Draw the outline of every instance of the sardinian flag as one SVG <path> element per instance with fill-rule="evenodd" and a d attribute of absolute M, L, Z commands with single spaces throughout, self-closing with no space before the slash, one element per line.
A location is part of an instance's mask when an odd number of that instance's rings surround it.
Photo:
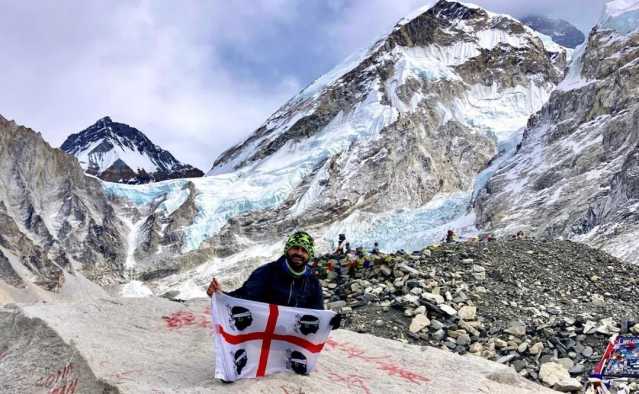
<path fill-rule="evenodd" d="M 331 329 L 330 320 L 335 316 L 335 312 L 329 311 L 288 307 L 234 298 L 217 291 L 212 298 L 212 318 L 216 333 L 215 338 L 216 356 L 215 377 L 229 381 L 245 378 L 255 378 L 282 371 L 291 371 L 301 374 L 307 374 L 312 371 Z"/>

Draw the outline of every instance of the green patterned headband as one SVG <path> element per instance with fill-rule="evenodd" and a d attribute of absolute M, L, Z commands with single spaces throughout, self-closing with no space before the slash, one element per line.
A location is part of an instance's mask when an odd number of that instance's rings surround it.
<path fill-rule="evenodd" d="M 293 247 L 300 247 L 304 249 L 309 255 L 309 261 L 313 259 L 314 255 L 314 240 L 307 232 L 299 231 L 290 236 L 287 241 L 285 248 L 284 253 L 287 254 L 289 249 Z"/>

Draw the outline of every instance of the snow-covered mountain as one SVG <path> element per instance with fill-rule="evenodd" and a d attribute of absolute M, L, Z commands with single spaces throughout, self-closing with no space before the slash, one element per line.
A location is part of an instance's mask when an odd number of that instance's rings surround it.
<path fill-rule="evenodd" d="M 535 15 L 531 15 L 520 18 L 521 22 L 535 30 L 552 38 L 554 42 L 565 47 L 574 49 L 585 41 L 585 35 L 573 25 L 563 19 L 553 18 L 545 16 Z"/>
<path fill-rule="evenodd" d="M 183 164 L 174 158 L 170 153 L 156 145 L 140 131 L 125 124 L 113 122 L 109 117 L 104 117 L 88 128 L 78 133 L 70 135 L 61 146 L 62 150 L 69 154 L 76 156 L 86 172 L 107 181 L 127 183 L 144 183 L 179 178 L 199 177 L 204 175 L 202 171 L 187 164 Z"/>
<path fill-rule="evenodd" d="M 311 84 L 277 111 L 244 142 L 226 151 L 216 160 L 207 177 L 136 186 L 106 183 L 106 192 L 135 215 L 131 217 L 130 267 L 140 273 L 140 279 L 155 280 L 156 291 L 175 290 L 183 297 L 198 295 L 211 273 L 220 270 L 249 270 L 252 264 L 240 266 L 236 262 L 260 263 L 280 252 L 280 242 L 292 230 L 301 226 L 315 234 L 321 246 L 327 248 L 339 232 L 346 232 L 355 244 L 371 245 L 376 239 L 384 249 L 417 248 L 438 240 L 451 224 L 465 234 L 476 233 L 474 214 L 470 208 L 474 190 L 479 188 L 502 159 L 494 160 L 498 153 L 515 147 L 530 115 L 539 110 L 562 78 L 566 62 L 566 50 L 508 15 L 498 15 L 472 5 L 442 1 L 429 9 L 422 9 L 399 22 L 389 33 Z"/>
<path fill-rule="evenodd" d="M 127 231 L 106 199 L 100 180 L 86 176 L 76 160 L 63 152 L 48 145 L 38 133 L 0 117 L 0 210 L 0 304 L 12 302 L 27 302 L 52 299 L 55 295 L 75 299 L 93 294 L 104 294 L 103 290 L 90 281 L 106 286 L 123 280 L 125 240 L 122 236 Z"/>
<path fill-rule="evenodd" d="M 136 278 L 123 289 L 125 294 L 165 293 L 184 298 L 200 296 L 212 274 L 223 274 L 223 278 L 238 281 L 255 266 L 280 253 L 285 236 L 298 227 L 313 233 L 322 251 L 328 250 L 339 233 L 345 233 L 354 246 L 370 246 L 377 240 L 383 250 L 416 249 L 440 240 L 449 227 L 464 237 L 484 231 L 506 236 L 520 230 L 542 237 L 562 237 L 588 243 L 630 261 L 639 262 L 638 176 L 639 138 L 638 64 L 639 48 L 639 0 L 610 1 L 600 22 L 575 52 L 566 76 L 566 49 L 507 15 L 498 15 L 475 6 L 442 0 L 401 20 L 387 35 L 349 58 L 284 104 L 251 137 L 217 157 L 207 177 L 169 180 L 141 185 L 101 182 L 105 196 L 96 190 L 98 180 L 77 174 L 78 164 L 58 151 L 28 151 L 11 139 L 9 156 L 21 163 L 1 162 L 0 175 L 8 187 L 1 200 L 15 225 L 4 225 L 0 237 L 26 235 L 54 261 L 64 251 L 70 267 L 78 265 L 86 275 L 104 283 L 126 276 Z M 65 143 L 76 156 L 101 175 L 121 161 L 130 169 L 172 162 L 160 154 L 129 160 L 113 152 L 151 152 L 155 146 L 136 130 L 105 119 Z M 10 266 L 0 260 L 3 278 L 17 271 L 14 257 Z M 57 277 L 41 272 L 52 287 Z M 61 179 L 63 171 L 76 175 Z"/>
<path fill-rule="evenodd" d="M 508 234 L 521 229 L 540 236 L 569 238 L 599 247 L 618 257 L 639 263 L 639 126 L 639 0 L 617 0 L 607 3 L 605 14 L 591 32 L 586 43 L 578 48 L 565 80 L 558 87 L 542 110 L 532 117 L 516 154 L 502 164 L 481 193 L 477 207 L 479 226 L 502 234 Z"/>

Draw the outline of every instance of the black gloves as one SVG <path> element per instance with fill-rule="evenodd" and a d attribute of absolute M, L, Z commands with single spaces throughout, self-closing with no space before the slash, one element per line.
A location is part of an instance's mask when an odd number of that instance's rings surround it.
<path fill-rule="evenodd" d="M 330 321 L 330 325 L 333 330 L 338 329 L 340 326 L 342 317 L 341 314 L 337 313 Z"/>

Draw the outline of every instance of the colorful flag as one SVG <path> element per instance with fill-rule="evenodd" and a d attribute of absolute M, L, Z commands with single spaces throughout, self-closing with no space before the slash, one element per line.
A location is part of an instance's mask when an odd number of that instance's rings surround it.
<path fill-rule="evenodd" d="M 212 318 L 215 329 L 215 346 L 216 358 L 215 377 L 229 381 L 245 378 L 254 378 L 284 371 L 291 371 L 301 374 L 309 374 L 315 366 L 317 359 L 331 330 L 330 321 L 336 314 L 331 311 L 288 307 L 234 298 L 217 291 L 212 298 Z"/>

